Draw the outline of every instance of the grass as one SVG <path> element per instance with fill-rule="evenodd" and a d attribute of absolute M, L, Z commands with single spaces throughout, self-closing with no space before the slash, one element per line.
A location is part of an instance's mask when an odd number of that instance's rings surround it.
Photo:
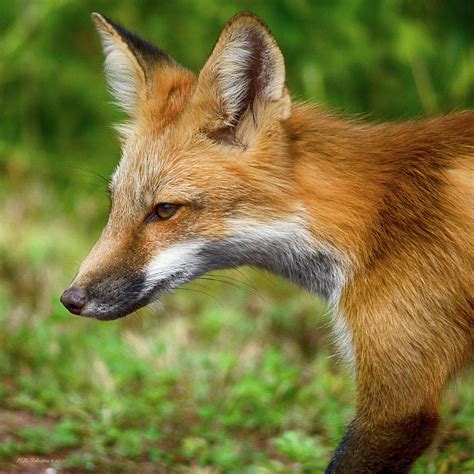
<path fill-rule="evenodd" d="M 190 285 L 163 299 L 163 303 L 119 322 L 101 323 L 71 316 L 61 307 L 57 296 L 72 277 L 77 264 L 93 242 L 107 205 L 87 188 L 77 193 L 77 199 L 67 201 L 68 185 L 62 194 L 52 190 L 45 180 L 20 178 L 2 186 L 0 209 L 0 313 L 0 469 L 9 472 L 38 472 L 50 465 L 67 472 L 280 473 L 321 473 L 353 413 L 354 385 L 350 371 L 333 355 L 325 307 L 310 295 L 268 275 L 249 270 L 220 273 Z M 448 392 L 443 407 L 444 420 L 433 448 L 415 466 L 414 473 L 474 473 L 473 449 L 474 399 L 471 380 L 467 376 Z"/>

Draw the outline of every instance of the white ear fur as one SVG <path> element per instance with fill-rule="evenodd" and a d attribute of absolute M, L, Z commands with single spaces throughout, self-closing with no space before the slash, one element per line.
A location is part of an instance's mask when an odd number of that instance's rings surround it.
<path fill-rule="evenodd" d="M 105 56 L 105 70 L 111 92 L 118 104 L 128 115 L 133 116 L 137 110 L 138 104 L 138 95 L 141 88 L 145 87 L 145 75 L 143 69 L 126 43 L 117 32 L 111 24 L 101 15 L 97 13 L 93 13 L 92 18 L 98 30 L 102 44 Z"/>
<path fill-rule="evenodd" d="M 112 37 L 102 33 L 101 36 L 105 56 L 105 63 L 104 67 L 111 91 L 121 107 L 131 116 L 136 109 L 138 101 L 137 97 L 139 85 L 139 79 L 137 76 L 137 71 L 135 66 L 127 55 Z"/>
<path fill-rule="evenodd" d="M 249 70 L 252 66 L 256 53 L 250 37 L 252 32 L 248 30 L 231 32 L 224 46 L 217 69 L 218 79 L 223 98 L 229 108 L 230 115 L 235 113 L 247 94 L 251 85 L 252 78 Z M 260 62 L 261 71 L 260 73 L 261 87 L 258 92 L 262 100 L 278 100 L 283 95 L 284 79 L 284 68 L 282 59 L 269 49 L 263 52 Z"/>
<path fill-rule="evenodd" d="M 230 20 L 224 29 L 212 53 L 201 74 L 216 85 L 220 101 L 224 104 L 224 109 L 226 125 L 235 125 L 248 107 L 252 107 L 253 103 L 257 98 L 263 101 L 277 101 L 284 98 L 286 94 L 285 87 L 285 70 L 283 56 L 268 28 L 254 15 L 244 13 Z"/>

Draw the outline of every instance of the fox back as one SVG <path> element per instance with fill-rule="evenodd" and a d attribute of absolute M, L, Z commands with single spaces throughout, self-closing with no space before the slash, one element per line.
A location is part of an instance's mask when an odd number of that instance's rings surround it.
<path fill-rule="evenodd" d="M 284 58 L 267 26 L 252 14 L 240 14 L 228 22 L 198 77 L 175 62 L 164 52 L 99 14 L 93 14 L 106 57 L 105 67 L 112 93 L 129 118 L 118 128 L 122 142 L 123 156 L 110 181 L 111 208 L 107 226 L 63 297 L 63 303 L 72 313 L 104 320 L 122 317 L 209 271 L 251 264 L 283 276 L 325 299 L 333 306 L 335 331 L 341 350 L 355 370 L 358 387 L 357 413 L 326 472 L 405 472 L 432 441 L 437 424 L 440 396 L 447 382 L 472 359 L 473 348 L 474 112 L 462 112 L 425 120 L 373 125 L 341 118 L 320 108 L 292 102 L 285 85 Z"/>

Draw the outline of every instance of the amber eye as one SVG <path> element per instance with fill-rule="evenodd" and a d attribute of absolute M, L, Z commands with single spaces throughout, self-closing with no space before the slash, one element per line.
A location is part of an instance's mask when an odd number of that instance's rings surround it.
<path fill-rule="evenodd" d="M 160 203 L 155 206 L 153 213 L 146 220 L 165 220 L 169 219 L 176 213 L 180 206 L 179 204 L 165 203 Z"/>

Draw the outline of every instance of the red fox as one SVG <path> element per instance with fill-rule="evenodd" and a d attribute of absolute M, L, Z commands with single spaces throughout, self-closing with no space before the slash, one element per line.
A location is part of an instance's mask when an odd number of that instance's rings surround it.
<path fill-rule="evenodd" d="M 119 130 L 123 144 L 123 156 L 110 181 L 111 209 L 106 228 L 60 300 L 71 313 L 103 320 L 118 319 L 211 270 L 251 265 L 274 272 L 327 299 L 333 307 L 336 332 L 341 346 L 357 376 L 357 412 L 326 471 L 330 473 L 407 473 L 414 462 L 430 444 L 437 428 L 440 397 L 449 380 L 472 361 L 474 342 L 473 294 L 474 112 L 453 113 L 436 118 L 399 123 L 370 125 L 340 118 L 315 106 L 292 102 L 285 84 L 284 58 L 267 26 L 253 14 L 242 13 L 228 21 L 202 71 L 196 77 L 159 49 L 95 12 L 92 16 L 105 51 L 105 68 L 113 95 L 130 118 Z"/>

